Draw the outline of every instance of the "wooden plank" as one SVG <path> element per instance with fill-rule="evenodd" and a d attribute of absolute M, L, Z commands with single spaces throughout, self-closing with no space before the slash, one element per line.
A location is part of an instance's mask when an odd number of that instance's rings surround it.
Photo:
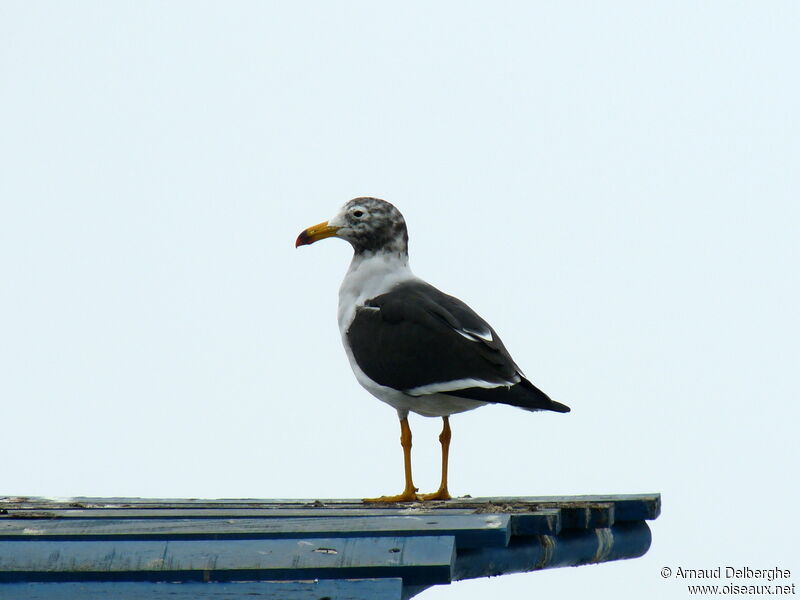
<path fill-rule="evenodd" d="M 571 505 L 602 504 L 614 504 L 616 521 L 648 520 L 657 518 L 660 513 L 661 500 L 659 494 L 627 494 L 621 495 L 541 496 L 474 498 L 456 498 L 445 502 L 405 503 L 367 506 L 359 499 L 274 499 L 269 500 L 249 499 L 153 499 L 131 498 L 98 498 L 80 497 L 65 499 L 53 499 L 30 497 L 0 497 L 0 512 L 22 511 L 45 512 L 49 510 L 78 509 L 129 509 L 133 510 L 152 509 L 216 509 L 220 510 L 239 509 L 290 509 L 303 510 L 318 509 L 322 510 L 347 509 L 374 511 L 381 510 L 420 510 L 435 511 L 441 509 L 483 509 L 489 504 L 502 504 L 513 505 L 529 511 L 539 508 L 564 507 Z"/>
<path fill-rule="evenodd" d="M 450 536 L 429 537 L 331 538 L 299 540 L 141 541 L 0 541 L 0 582 L 29 581 L 230 581 L 401 578 L 410 585 L 431 585 L 450 582 L 455 553 L 455 539 Z"/>
<path fill-rule="evenodd" d="M 600 495 L 554 496 L 500 497 L 485 498 L 455 499 L 448 501 L 448 506 L 452 508 L 456 507 L 465 508 L 488 503 L 527 506 L 532 509 L 538 507 L 545 508 L 554 507 L 565 508 L 601 504 L 614 504 L 615 521 L 651 520 L 657 518 L 660 513 L 661 501 L 660 494 L 632 494 L 628 495 Z"/>
<path fill-rule="evenodd" d="M 512 536 L 545 535 L 556 535 L 562 530 L 561 513 L 561 509 L 543 509 L 532 512 L 518 513 L 511 513 L 511 530 Z"/>
<path fill-rule="evenodd" d="M 25 509 L 5 509 L 4 513 L 0 511 L 0 521 L 14 519 L 157 519 L 170 518 L 193 519 L 228 518 L 302 518 L 325 517 L 365 517 L 443 515 L 470 515 L 480 512 L 473 508 L 388 508 L 369 507 L 365 508 L 180 508 L 163 507 L 159 508 L 91 508 L 87 509 L 63 508 L 41 510 Z"/>
<path fill-rule="evenodd" d="M 454 536 L 458 545 L 463 548 L 507 545 L 511 535 L 510 515 L 482 514 L 464 515 L 389 516 L 379 517 L 331 517 L 276 519 L 166 519 L 119 520 L 101 519 L 0 520 L 0 540 L 126 540 L 244 539 L 313 538 L 337 537 L 416 536 Z"/>
<path fill-rule="evenodd" d="M 70 509 L 41 512 L 18 511 L 12 510 L 4 517 L 0 515 L 0 525 L 4 520 L 29 521 L 49 519 L 161 519 L 165 518 L 196 519 L 211 519 L 223 517 L 230 519 L 261 518 L 266 519 L 281 518 L 348 517 L 380 517 L 398 515 L 432 515 L 439 516 L 476 514 L 476 508 L 427 510 L 389 509 L 196 509 L 163 509 Z M 561 528 L 561 509 L 542 509 L 531 511 L 527 506 L 505 511 L 511 518 L 510 530 L 512 535 L 557 534 Z M 38 525 L 27 525 L 34 528 Z"/>
<path fill-rule="evenodd" d="M 485 498 L 459 498 L 444 502 L 366 505 L 358 499 L 288 500 L 230 499 L 52 498 L 0 497 L 0 583 L 0 596 L 23 600 L 82 597 L 91 600 L 111 597 L 132 600 L 180 598 L 233 599 L 246 594 L 267 598 L 373 598 L 379 600 L 408 596 L 429 586 L 464 578 L 631 558 L 646 553 L 651 535 L 644 521 L 660 514 L 660 494 L 628 495 L 540 496 Z M 391 589 L 362 584 L 360 596 L 341 580 L 387 579 L 395 582 Z M 64 589 L 61 596 L 21 596 L 18 589 L 37 595 Z M 337 580 L 327 592 L 313 580 Z M 193 589 L 165 582 L 187 582 Z M 42 582 L 32 586 L 20 582 Z"/>
<path fill-rule="evenodd" d="M 612 503 L 586 503 L 560 506 L 562 527 L 565 529 L 588 529 L 607 528 L 612 526 L 615 521 L 615 505 Z"/>
<path fill-rule="evenodd" d="M 402 579 L 396 578 L 377 579 L 296 581 L 181 583 L 177 584 L 142 582 L 85 582 L 4 584 L 0 592 L 10 600 L 122 600 L 237 600 L 243 598 L 252 598 L 264 600 L 304 600 L 324 598 L 339 600 L 401 600 L 403 588 Z"/>
<path fill-rule="evenodd" d="M 366 505 L 359 499 L 283 499 L 225 498 L 221 499 L 167 498 L 78 497 L 64 498 L 51 498 L 20 496 L 2 496 L 0 500 L 0 507 L 40 507 L 49 506 L 63 508 L 69 506 L 76 508 L 146 507 L 183 506 L 192 508 L 207 507 L 236 507 L 247 508 L 270 507 L 336 508 L 340 507 L 391 506 L 395 505 Z M 440 507 L 458 504 L 484 504 L 488 502 L 514 502 L 529 503 L 552 502 L 607 502 L 650 501 L 659 500 L 660 494 L 640 494 L 556 496 L 465 497 L 455 498 L 451 500 L 420 503 L 399 503 L 400 506 L 412 507 L 417 506 Z"/>
<path fill-rule="evenodd" d="M 567 506 L 584 504 L 614 504 L 617 520 L 655 519 L 660 514 L 661 500 L 660 494 L 621 494 L 614 495 L 558 496 L 532 496 L 488 498 L 457 498 L 443 502 L 407 503 L 366 505 L 359 500 L 338 499 L 332 500 L 256 500 L 242 499 L 199 500 L 187 499 L 170 500 L 131 498 L 75 498 L 60 500 L 41 498 L 6 497 L 0 500 L 0 514 L 16 511 L 79 510 L 185 510 L 189 511 L 218 510 L 277 510 L 318 511 L 343 510 L 364 511 L 370 514 L 386 511 L 392 514 L 408 512 L 447 510 L 482 510 L 491 505 L 505 505 L 532 511 L 538 507 Z"/>
<path fill-rule="evenodd" d="M 374 506 L 365 504 L 361 499 L 270 499 L 236 498 L 207 499 L 195 498 L 160 498 L 86 497 L 51 498 L 28 496 L 0 496 L 0 507 L 12 507 L 16 508 L 37 507 L 110 508 L 114 507 L 129 508 L 185 507 L 189 508 L 216 507 L 247 508 L 270 507 L 302 507 L 309 508 L 330 506 L 339 507 L 345 506 L 356 507 Z M 401 503 L 402 506 L 422 505 L 422 503 Z"/>

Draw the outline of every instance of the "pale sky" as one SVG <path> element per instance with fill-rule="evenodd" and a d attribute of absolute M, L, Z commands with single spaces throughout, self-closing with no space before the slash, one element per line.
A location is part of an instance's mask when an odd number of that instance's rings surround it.
<path fill-rule="evenodd" d="M 529 379 L 573 412 L 533 414 L 507 407 L 487 407 L 452 418 L 451 492 L 476 496 L 662 492 L 664 514 L 652 524 L 653 546 L 643 559 L 460 583 L 427 591 L 420 598 L 684 598 L 685 585 L 659 577 L 660 567 L 783 567 L 800 577 L 791 507 L 798 505 L 798 244 L 800 172 L 799 8 L 795 2 L 551 3 L 193 2 L 3 2 L 0 6 L 0 401 L 3 426 L 0 495 L 312 498 L 373 496 L 401 491 L 402 464 L 396 413 L 360 388 L 347 365 L 336 323 L 337 290 L 352 253 L 346 242 L 331 240 L 296 250 L 293 241 L 303 228 L 331 217 L 346 200 L 364 194 L 396 203 L 409 224 L 411 264 L 417 274 L 468 303 L 494 326 Z M 415 481 L 426 492 L 438 485 L 440 420 L 413 417 Z"/>

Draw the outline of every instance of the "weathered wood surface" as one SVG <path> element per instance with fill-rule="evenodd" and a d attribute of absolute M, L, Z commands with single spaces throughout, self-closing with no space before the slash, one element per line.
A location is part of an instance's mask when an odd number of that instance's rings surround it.
<path fill-rule="evenodd" d="M 318 500 L 75 498 L 0 497 L 0 583 L 0 599 L 11 589 L 20 600 L 73 597 L 77 586 L 87 586 L 85 598 L 239 598 L 250 594 L 265 598 L 366 598 L 402 600 L 433 585 L 469 578 L 638 557 L 646 552 L 652 539 L 646 522 L 660 515 L 660 495 L 656 494 L 614 496 L 462 498 L 441 502 L 365 505 L 359 500 Z M 323 592 L 315 580 L 337 580 L 335 591 Z M 360 580 L 358 590 L 345 580 Z M 189 588 L 159 582 L 184 582 Z M 369 579 L 391 584 L 362 583 Z"/>
<path fill-rule="evenodd" d="M 457 498 L 444 502 L 404 503 L 366 506 L 360 499 L 272 499 L 268 500 L 250 499 L 166 499 L 77 497 L 66 499 L 52 499 L 35 497 L 13 496 L 0 497 L 0 512 L 4 510 L 93 509 L 105 508 L 110 509 L 128 508 L 133 509 L 222 509 L 299 509 L 304 510 L 318 508 L 326 510 L 337 509 L 359 510 L 372 512 L 381 510 L 398 511 L 418 511 L 429 512 L 441 510 L 485 510 L 488 504 L 501 508 L 501 512 L 528 511 L 544 508 L 575 508 L 588 505 L 609 503 L 615 506 L 616 518 L 621 521 L 657 518 L 660 513 L 661 500 L 659 494 L 540 496 Z"/>
<path fill-rule="evenodd" d="M 120 540 L 257 539 L 341 537 L 396 536 L 454 536 L 460 547 L 506 546 L 511 536 L 510 515 L 474 514 L 470 515 L 451 515 L 403 516 L 264 519 L 241 518 L 235 519 L 80 519 L 0 520 L 0 540 L 10 541 L 30 539 L 74 541 L 81 540 Z"/>
<path fill-rule="evenodd" d="M 211 600 L 235 600 L 239 599 L 274 600 L 318 600 L 324 598 L 332 600 L 400 600 L 403 588 L 403 580 L 399 578 L 356 579 L 305 581 L 284 581 L 170 584 L 143 582 L 85 582 L 4 584 L 2 591 L 8 600 L 116 600 L 122 598 L 126 600 L 193 600 L 200 598 Z"/>
<path fill-rule="evenodd" d="M 345 508 L 319 508 L 315 507 L 301 508 L 262 507 L 246 508 L 172 508 L 105 507 L 97 508 L 44 508 L 38 504 L 18 509 L 0 501 L 0 517 L 10 515 L 19 518 L 82 518 L 105 519 L 133 518 L 137 519 L 160 518 L 257 518 L 262 519 L 279 518 L 348 517 L 403 516 L 432 515 L 456 515 L 475 514 L 476 510 L 472 508 L 437 509 L 421 508 L 409 508 L 403 505 L 392 508 L 375 507 Z"/>
<path fill-rule="evenodd" d="M 276 500 L 262 501 L 246 499 L 198 500 L 168 500 L 104 498 L 75 498 L 64 501 L 39 498 L 11 497 L 0 498 L 0 519 L 5 516 L 20 518 L 107 518 L 111 519 L 130 518 L 142 519 L 149 518 L 261 518 L 366 517 L 400 515 L 495 513 L 499 514 L 526 515 L 522 519 L 514 517 L 512 526 L 518 528 L 519 533 L 550 533 L 559 528 L 607 527 L 622 521 L 656 519 L 660 513 L 660 497 L 657 493 L 644 495 L 545 497 L 458 498 L 447 502 L 413 503 L 366 506 L 359 500 Z"/>
<path fill-rule="evenodd" d="M 476 509 L 449 509 L 418 511 L 399 510 L 339 509 L 310 509 L 306 511 L 299 509 L 165 509 L 51 509 L 47 510 L 11 509 L 0 515 L 0 540 L 12 527 L 3 524 L 55 520 L 74 521 L 90 519 L 96 521 L 136 521 L 173 519 L 177 522 L 186 520 L 232 522 L 243 525 L 249 520 L 266 522 L 271 520 L 347 518 L 351 519 L 424 516 L 434 516 L 438 519 L 453 516 L 476 516 Z M 523 512 L 494 512 L 510 519 L 510 533 L 514 535 L 557 534 L 562 528 L 562 514 L 571 516 L 570 512 L 555 508 Z M 607 525 L 613 524 L 613 513 L 608 512 Z M 38 531 L 40 526 L 28 525 L 31 530 Z M 234 538 L 236 534 L 229 531 L 227 535 Z M 584 516 L 580 521 L 589 522 Z M 571 518 L 573 523 L 579 519 Z M 429 518 L 425 523 L 431 523 Z"/>
<path fill-rule="evenodd" d="M 399 577 L 406 581 L 424 585 L 450 582 L 456 542 L 452 536 L 435 537 L 406 537 L 340 538 L 296 540 L 141 541 L 77 541 L 73 542 L 29 541 L 0 542 L 0 581 L 109 580 L 180 581 L 237 581 Z"/>

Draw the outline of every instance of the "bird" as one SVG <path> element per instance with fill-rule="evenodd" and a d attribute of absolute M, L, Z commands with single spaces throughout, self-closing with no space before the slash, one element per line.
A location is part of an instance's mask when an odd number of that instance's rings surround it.
<path fill-rule="evenodd" d="M 296 239 L 296 248 L 334 237 L 347 241 L 353 247 L 353 257 L 339 290 L 338 325 L 346 354 L 357 381 L 376 398 L 395 408 L 400 422 L 404 469 L 404 488 L 400 494 L 366 498 L 365 502 L 413 502 L 451 499 L 448 484 L 449 449 L 452 435 L 449 419 L 451 415 L 491 404 L 505 404 L 531 411 L 570 412 L 570 407 L 552 400 L 529 381 L 514 361 L 495 330 L 464 302 L 443 292 L 415 275 L 409 266 L 407 225 L 400 211 L 388 201 L 371 197 L 359 197 L 346 202 L 333 218 L 303 230 Z M 441 478 L 439 488 L 434 493 L 420 494 L 413 482 L 411 462 L 412 435 L 408 420 L 409 412 L 428 417 L 442 417 L 443 423 L 439 439 L 441 446 Z"/>

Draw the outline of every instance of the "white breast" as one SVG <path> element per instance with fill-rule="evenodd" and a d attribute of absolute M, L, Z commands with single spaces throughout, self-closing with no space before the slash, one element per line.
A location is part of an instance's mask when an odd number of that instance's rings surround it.
<path fill-rule="evenodd" d="M 355 256 L 341 285 L 339 293 L 338 320 L 342 341 L 351 367 L 359 383 L 374 396 L 396 408 L 401 418 L 407 414 L 414 399 L 399 391 L 380 385 L 367 376 L 358 365 L 347 341 L 347 332 L 354 318 L 357 307 L 363 306 L 365 301 L 387 292 L 398 283 L 416 279 L 408 266 L 407 257 L 400 258 L 396 255 L 379 254 L 366 257 Z"/>
<path fill-rule="evenodd" d="M 376 254 L 366 257 L 354 256 L 347 273 L 342 283 L 339 291 L 338 320 L 339 326 L 343 339 L 355 315 L 356 308 L 364 305 L 365 301 L 387 292 L 398 283 L 417 279 L 409 268 L 407 256 L 400 257 L 396 254 Z"/>
<path fill-rule="evenodd" d="M 400 418 L 404 418 L 411 411 L 426 416 L 444 416 L 476 408 L 483 405 L 483 402 L 455 397 L 437 393 L 438 389 L 420 390 L 420 395 L 411 395 L 379 384 L 367 376 L 357 363 L 347 340 L 347 332 L 354 318 L 357 307 L 363 307 L 365 301 L 387 292 L 400 282 L 418 280 L 408 266 L 407 257 L 400 258 L 395 254 L 377 254 L 366 258 L 355 256 L 340 288 L 339 294 L 338 321 L 343 344 L 351 367 L 358 382 L 375 397 L 395 408 Z"/>

